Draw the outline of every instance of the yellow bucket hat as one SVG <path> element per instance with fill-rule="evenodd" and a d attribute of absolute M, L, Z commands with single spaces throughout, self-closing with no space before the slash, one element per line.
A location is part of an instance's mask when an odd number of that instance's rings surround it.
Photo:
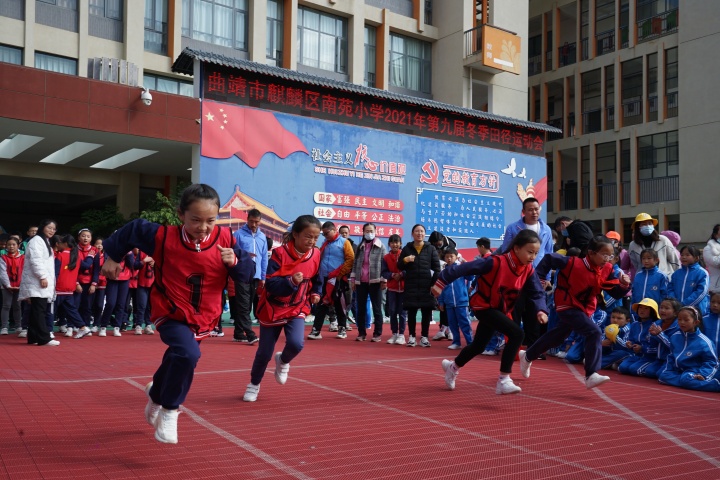
<path fill-rule="evenodd" d="M 643 222 L 648 220 L 652 221 L 654 226 L 658 226 L 658 221 L 646 213 L 641 213 L 636 216 L 636 217 L 631 227 L 632 230 L 636 229 L 635 228 L 635 224 L 638 222 Z"/>
<path fill-rule="evenodd" d="M 637 313 L 639 305 L 645 306 L 650 308 L 654 313 L 657 320 L 659 317 L 658 306 L 655 300 L 648 298 L 643 298 L 641 301 L 632 305 L 632 310 Z"/>

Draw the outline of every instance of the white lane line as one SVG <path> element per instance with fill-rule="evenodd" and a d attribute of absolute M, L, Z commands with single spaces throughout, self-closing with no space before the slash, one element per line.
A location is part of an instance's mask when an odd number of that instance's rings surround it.
<path fill-rule="evenodd" d="M 181 411 L 189 415 L 196 423 L 244 450 L 272 466 L 295 478 L 302 480 L 312 480 L 313 478 L 291 467 L 260 449 L 213 424 L 191 410 L 183 406 Z M 144 392 L 144 386 L 127 377 L 125 381 Z"/>
<path fill-rule="evenodd" d="M 597 388 L 591 390 L 603 400 L 614 407 L 626 414 L 634 420 L 646 427 L 652 430 L 669 441 L 702 459 L 706 461 L 717 468 L 720 468 L 720 460 L 714 458 L 708 455 L 704 452 L 688 444 L 665 430 L 656 424 L 618 402 L 613 400 L 607 395 Z M 571 364 L 566 364 L 578 380 L 584 384 L 584 375 L 581 375 L 575 366 Z"/>
<path fill-rule="evenodd" d="M 364 397 L 303 379 L 293 377 L 293 380 L 324 390 L 340 395 L 346 396 L 371 406 L 376 407 L 401 415 L 413 418 L 418 421 L 430 423 L 440 427 L 456 431 L 500 446 L 518 451 L 522 453 L 532 455 L 544 460 L 556 462 L 564 465 L 573 467 L 602 477 L 603 478 L 622 480 L 623 478 L 591 468 L 585 465 L 569 461 L 540 452 L 506 441 L 504 441 L 440 421 L 376 402 Z"/>

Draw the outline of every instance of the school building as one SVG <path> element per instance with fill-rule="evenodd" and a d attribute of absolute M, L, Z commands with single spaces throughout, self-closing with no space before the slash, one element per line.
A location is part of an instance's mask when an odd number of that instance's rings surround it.
<path fill-rule="evenodd" d="M 717 187 L 717 155 L 713 140 L 720 138 L 720 102 L 710 86 L 720 73 L 719 53 L 720 41 L 720 2 L 694 0 L 531 0 L 528 31 L 529 119 L 559 127 L 563 134 L 549 135 L 547 144 L 549 213 L 551 222 L 558 214 L 590 221 L 599 230 L 617 230 L 623 233 L 623 241 L 630 242 L 630 227 L 636 213 L 647 212 L 660 221 L 659 228 L 680 231 L 684 241 L 704 242 L 709 236 L 713 225 L 720 221 L 720 191 Z"/>
<path fill-rule="evenodd" d="M 489 112 L 487 117 L 500 116 L 526 120 L 528 98 L 526 61 L 528 21 L 528 1 L 503 2 L 479 0 L 5 0 L 0 3 L 0 208 L 3 226 L 19 228 L 50 214 L 67 227 L 84 210 L 115 202 L 125 216 L 136 211 L 158 190 L 167 192 L 182 179 L 192 179 L 192 159 L 198 156 L 200 132 L 200 93 L 191 76 L 174 73 L 171 66 L 185 48 L 279 67 L 403 95 Z"/>

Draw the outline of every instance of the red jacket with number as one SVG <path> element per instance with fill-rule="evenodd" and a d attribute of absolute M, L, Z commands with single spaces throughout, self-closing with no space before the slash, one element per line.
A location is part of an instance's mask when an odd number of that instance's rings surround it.
<path fill-rule="evenodd" d="M 0 261 L 4 262 L 5 266 L 5 270 L 9 281 L 9 286 L 12 288 L 19 288 L 25 259 L 24 255 L 18 253 L 15 257 L 8 254 L 3 255 L 0 257 Z M 0 285 L 0 286 L 5 287 L 4 285 Z"/>
<path fill-rule="evenodd" d="M 92 283 L 94 258 L 97 253 L 95 247 L 89 244 L 87 245 L 82 245 L 78 244 L 78 262 L 80 266 L 78 274 L 78 282 L 81 284 L 88 284 Z"/>
<path fill-rule="evenodd" d="M 304 318 L 310 311 L 309 299 L 311 295 L 320 295 L 321 286 L 318 275 L 320 263 L 320 250 L 314 247 L 299 257 L 295 252 L 293 241 L 280 247 L 273 249 L 271 258 L 268 263 L 265 287 L 260 293 L 260 297 L 257 309 L 257 314 L 260 324 L 264 326 L 274 326 L 286 324 L 288 320 L 300 317 Z M 291 276 L 298 272 L 302 272 L 304 277 L 300 284 L 295 284 Z"/>
<path fill-rule="evenodd" d="M 78 275 L 80 267 L 80 260 L 79 255 L 74 269 L 69 268 L 71 250 L 69 249 L 56 253 L 56 260 L 59 260 L 59 268 L 56 285 L 56 295 L 70 295 L 74 293 L 78 283 Z"/>

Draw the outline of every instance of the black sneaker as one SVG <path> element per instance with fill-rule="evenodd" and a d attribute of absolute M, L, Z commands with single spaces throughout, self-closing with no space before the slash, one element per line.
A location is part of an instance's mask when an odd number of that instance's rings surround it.
<path fill-rule="evenodd" d="M 347 338 L 347 335 L 346 328 L 343 327 L 339 327 L 337 338 L 342 339 L 343 339 Z"/>
<path fill-rule="evenodd" d="M 310 339 L 314 340 L 318 340 L 322 339 L 322 336 L 319 330 L 313 329 L 307 338 Z"/>
<path fill-rule="evenodd" d="M 253 345 L 258 343 L 259 342 L 259 338 L 257 336 L 247 340 L 248 345 Z"/>
<path fill-rule="evenodd" d="M 242 343 L 248 343 L 248 339 L 246 338 L 235 338 L 234 337 L 233 342 Z"/>

